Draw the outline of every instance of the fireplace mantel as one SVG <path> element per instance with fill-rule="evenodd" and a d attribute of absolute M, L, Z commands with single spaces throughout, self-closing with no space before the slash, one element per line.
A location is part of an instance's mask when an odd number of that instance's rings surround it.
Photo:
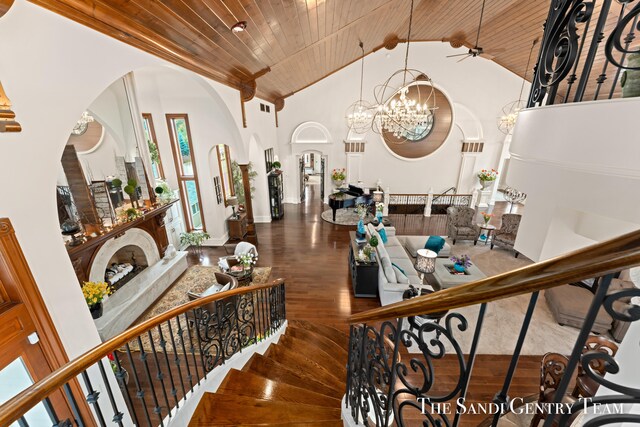
<path fill-rule="evenodd" d="M 142 229 L 149 233 L 153 238 L 157 246 L 160 256 L 163 257 L 168 244 L 168 239 L 165 227 L 164 219 L 166 212 L 177 200 L 175 200 L 167 204 L 152 209 L 144 214 L 141 218 L 115 226 L 114 228 L 98 236 L 89 239 L 85 242 L 76 246 L 67 246 L 67 250 L 76 274 L 80 283 L 89 280 L 89 272 L 94 258 L 101 247 L 108 241 L 112 239 L 116 239 L 121 236 L 128 230 L 134 228 Z"/>

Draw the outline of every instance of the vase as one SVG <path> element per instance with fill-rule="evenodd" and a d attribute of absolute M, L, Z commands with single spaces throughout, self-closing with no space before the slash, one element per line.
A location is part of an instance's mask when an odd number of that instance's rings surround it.
<path fill-rule="evenodd" d="M 334 184 L 337 188 L 341 188 L 343 186 L 344 180 L 333 180 Z"/>
<path fill-rule="evenodd" d="M 97 319 L 101 317 L 103 313 L 103 306 L 101 302 L 88 307 L 90 308 L 89 309 L 93 319 Z"/>
<path fill-rule="evenodd" d="M 376 213 L 376 217 L 379 223 L 382 223 L 383 217 L 383 216 L 382 212 L 377 211 L 379 212 Z"/>
<path fill-rule="evenodd" d="M 637 69 L 633 70 L 629 69 L 622 72 L 621 80 L 622 94 L 623 98 L 636 97 L 640 96 L 640 70 Z M 633 53 L 628 55 L 626 64 L 625 66 L 629 68 L 640 68 L 640 53 Z"/>
<path fill-rule="evenodd" d="M 494 181 L 482 180 L 480 180 L 480 184 L 481 184 L 483 190 L 487 189 L 491 187 Z"/>
<path fill-rule="evenodd" d="M 455 271 L 460 272 L 464 272 L 465 270 L 465 269 L 464 265 L 455 263 L 454 266 L 453 265 Z"/>

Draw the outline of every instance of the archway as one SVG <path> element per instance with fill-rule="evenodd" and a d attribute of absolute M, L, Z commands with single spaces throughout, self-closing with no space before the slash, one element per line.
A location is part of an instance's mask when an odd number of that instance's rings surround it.
<path fill-rule="evenodd" d="M 300 203 L 310 203 L 318 199 L 323 202 L 325 197 L 325 185 L 327 157 L 320 150 L 306 150 L 299 154 L 298 167 L 300 187 Z"/>

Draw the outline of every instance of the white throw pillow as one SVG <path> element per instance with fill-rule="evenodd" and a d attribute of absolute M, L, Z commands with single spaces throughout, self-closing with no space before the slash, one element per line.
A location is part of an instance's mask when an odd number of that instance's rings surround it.
<path fill-rule="evenodd" d="M 229 290 L 230 286 L 230 283 L 229 283 L 225 285 L 220 290 L 220 292 L 223 292 Z"/>
<path fill-rule="evenodd" d="M 397 283 L 397 279 L 390 258 L 387 256 L 381 258 L 381 264 L 386 278 L 389 283 Z"/>
<path fill-rule="evenodd" d="M 205 297 L 210 296 L 218 292 L 222 289 L 222 286 L 218 284 L 214 284 L 208 288 L 203 292 L 200 295 L 200 297 Z"/>
<path fill-rule="evenodd" d="M 395 274 L 397 283 L 404 284 L 409 284 L 409 280 L 407 276 L 397 267 L 394 265 L 392 265 L 393 270 Z"/>

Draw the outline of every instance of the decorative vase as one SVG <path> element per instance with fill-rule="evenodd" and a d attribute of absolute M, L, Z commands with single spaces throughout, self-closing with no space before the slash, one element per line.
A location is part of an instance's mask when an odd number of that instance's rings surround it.
<path fill-rule="evenodd" d="M 383 213 L 379 211 L 376 213 L 376 217 L 379 223 L 381 223 L 383 219 Z"/>
<path fill-rule="evenodd" d="M 89 309 L 93 319 L 97 319 L 101 317 L 103 313 L 103 306 L 101 302 L 88 307 L 90 308 Z"/>
<path fill-rule="evenodd" d="M 333 180 L 334 184 L 337 188 L 341 188 L 343 186 L 344 182 L 344 180 Z"/>
<path fill-rule="evenodd" d="M 455 271 L 460 272 L 464 272 L 465 270 L 465 269 L 464 265 L 455 263 L 454 266 L 453 265 Z"/>
<path fill-rule="evenodd" d="M 480 184 L 481 184 L 483 190 L 487 189 L 491 187 L 494 181 L 480 180 Z"/>
<path fill-rule="evenodd" d="M 623 98 L 635 97 L 640 96 L 640 70 L 636 69 L 640 67 L 640 53 L 633 53 L 628 55 L 625 67 L 636 68 L 635 70 L 629 69 L 623 72 L 620 80 L 622 89 L 622 94 Z"/>
<path fill-rule="evenodd" d="M 177 252 L 175 247 L 173 244 L 169 244 L 166 249 L 164 258 L 167 259 L 172 259 L 176 256 Z"/>

